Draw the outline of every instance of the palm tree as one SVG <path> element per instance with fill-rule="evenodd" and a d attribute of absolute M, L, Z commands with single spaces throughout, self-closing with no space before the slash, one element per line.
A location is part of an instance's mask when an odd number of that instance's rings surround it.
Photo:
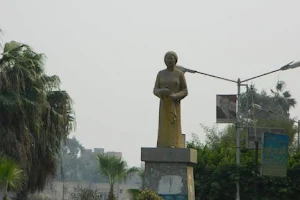
<path fill-rule="evenodd" d="M 124 181 L 131 175 L 129 174 L 139 171 L 139 169 L 135 167 L 129 168 L 128 167 L 126 161 L 125 161 L 120 158 L 113 156 L 103 155 L 99 155 L 98 154 L 97 159 L 99 163 L 99 167 L 100 171 L 103 175 L 107 177 L 110 185 L 110 189 L 108 197 L 108 200 L 113 200 L 115 199 L 114 194 L 114 187 L 117 182 Z"/>
<path fill-rule="evenodd" d="M 286 85 L 284 81 L 278 81 L 275 88 L 275 91 L 271 89 L 271 91 L 273 98 L 273 106 L 282 114 L 288 117 L 289 117 L 289 112 L 291 107 L 295 107 L 295 106 L 297 103 L 295 99 L 293 98 L 292 97 L 290 92 L 285 90 Z"/>
<path fill-rule="evenodd" d="M 294 99 L 289 91 L 285 90 L 286 86 L 285 82 L 283 81 L 278 81 L 275 87 L 275 89 L 271 89 L 271 94 L 269 94 L 265 91 L 263 91 L 259 93 L 256 88 L 252 85 L 252 89 L 247 92 L 242 94 L 241 97 L 241 110 L 243 118 L 248 118 L 249 109 L 250 109 L 252 102 L 261 106 L 266 110 L 268 110 L 284 116 L 289 117 L 290 112 L 289 114 L 291 108 L 296 106 L 297 103 L 295 99 Z M 272 118 L 274 114 L 263 111 L 260 111 L 262 112 L 256 113 L 256 117 L 260 119 Z"/>
<path fill-rule="evenodd" d="M 8 200 L 8 189 L 12 190 L 13 191 L 21 189 L 23 186 L 24 181 L 26 177 L 24 174 L 23 170 L 20 167 L 13 159 L 6 157 L 4 157 L 0 152 L 0 186 L 3 187 L 4 195 L 4 196 L 3 200 Z"/>
<path fill-rule="evenodd" d="M 66 91 L 61 91 L 59 87 L 60 81 L 57 76 L 47 76 L 44 72 L 44 62 L 45 56 L 34 52 L 28 45 L 22 44 L 13 41 L 5 44 L 0 59 L 0 149 L 7 155 L 18 161 L 29 178 L 22 192 L 18 194 L 18 199 L 25 199 L 27 195 L 26 191 L 34 192 L 43 189 L 46 183 L 47 178 L 54 175 L 56 170 L 56 155 L 59 153 L 61 142 L 66 139 L 73 127 L 75 119 L 74 118 L 71 99 Z"/>

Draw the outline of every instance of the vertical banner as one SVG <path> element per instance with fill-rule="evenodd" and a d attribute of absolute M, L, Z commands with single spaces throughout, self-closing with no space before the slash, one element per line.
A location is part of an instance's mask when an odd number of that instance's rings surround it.
<path fill-rule="evenodd" d="M 265 133 L 263 135 L 262 161 L 262 167 L 261 174 L 264 176 L 287 177 L 288 154 L 288 151 L 289 139 L 288 135 L 283 134 Z"/>
<path fill-rule="evenodd" d="M 216 122 L 219 123 L 235 123 L 236 121 L 236 102 L 237 96 L 235 95 L 217 95 L 216 98 Z"/>

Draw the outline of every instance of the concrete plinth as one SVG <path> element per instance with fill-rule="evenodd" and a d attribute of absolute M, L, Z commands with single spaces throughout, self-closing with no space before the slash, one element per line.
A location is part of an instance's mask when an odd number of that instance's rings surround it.
<path fill-rule="evenodd" d="M 141 148 L 141 160 L 145 162 L 144 187 L 146 189 L 150 189 L 156 192 L 164 198 L 170 200 L 174 199 L 179 200 L 195 200 L 194 181 L 193 169 L 193 165 L 197 163 L 197 151 L 193 149 L 183 148 Z"/>

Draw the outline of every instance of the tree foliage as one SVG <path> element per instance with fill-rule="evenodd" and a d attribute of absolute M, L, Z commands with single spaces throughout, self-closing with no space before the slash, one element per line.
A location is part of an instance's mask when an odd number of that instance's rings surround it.
<path fill-rule="evenodd" d="M 196 199 L 206 200 L 221 199 L 235 199 L 236 189 L 235 181 L 240 180 L 240 191 L 241 199 L 249 200 L 254 198 L 254 175 L 257 171 L 255 164 L 255 154 L 254 150 L 245 149 L 247 128 L 243 129 L 241 135 L 241 164 L 238 168 L 236 165 L 235 154 L 236 129 L 235 125 L 228 125 L 225 129 L 219 130 L 215 127 L 203 127 L 207 139 L 205 144 L 201 143 L 195 134 L 192 140 L 188 143 L 188 147 L 196 149 L 198 153 L 198 162 L 194 169 Z M 300 153 L 294 151 L 290 151 L 288 165 L 287 178 L 267 177 L 258 177 L 258 199 L 299 199 L 300 187 L 299 189 L 300 179 Z M 265 92 L 259 93 L 256 90 L 250 91 L 250 94 L 242 93 L 243 99 L 242 106 L 243 116 L 244 120 L 248 121 L 251 127 L 254 121 L 247 113 L 249 109 L 245 108 L 247 96 L 251 97 L 253 92 L 254 97 L 251 101 L 273 111 L 278 111 L 278 114 L 290 117 L 290 109 L 296 105 L 296 100 L 293 99 L 290 93 L 282 92 L 283 86 L 283 82 L 279 82 L 271 94 L 267 95 Z M 295 129 L 294 122 L 273 113 L 267 112 L 257 112 L 255 122 L 258 127 L 272 127 L 283 128 L 285 133 L 290 136 L 290 146 L 293 150 Z"/>
<path fill-rule="evenodd" d="M 149 190 L 142 190 L 137 196 L 135 200 L 163 200 L 163 198 L 159 196 L 156 192 Z"/>
<path fill-rule="evenodd" d="M 90 152 L 85 149 L 75 137 L 69 138 L 61 146 L 60 154 L 58 157 L 57 169 L 56 176 L 56 180 L 63 181 L 81 181 L 92 182 L 103 183 L 108 181 L 99 171 L 99 165 L 97 159 L 97 152 Z"/>
<path fill-rule="evenodd" d="M 68 199 L 73 200 L 97 200 L 101 199 L 102 196 L 99 190 L 94 190 L 86 188 L 80 188 L 78 192 L 74 192 L 70 193 L 70 198 Z"/>
<path fill-rule="evenodd" d="M 101 173 L 108 178 L 110 186 L 110 192 L 109 190 L 108 200 L 113 200 L 115 199 L 114 194 L 114 186 L 116 183 L 125 181 L 131 174 L 137 172 L 139 168 L 134 167 L 128 168 L 126 161 L 125 161 L 120 158 L 114 156 L 102 155 L 99 154 L 98 156 L 99 168 Z"/>
<path fill-rule="evenodd" d="M 57 76 L 49 76 L 44 73 L 44 62 L 45 56 L 35 52 L 27 45 L 12 41 L 5 44 L 0 59 L 0 149 L 7 155 L 19 162 L 28 177 L 28 181 L 25 185 L 23 193 L 18 194 L 20 199 L 26 198 L 26 191 L 34 192 L 43 189 L 49 176 L 53 176 L 56 171 L 56 155 L 59 153 L 61 141 L 65 140 L 74 126 L 74 118 L 71 98 L 66 91 L 63 91 L 59 89 L 60 81 Z"/>
<path fill-rule="evenodd" d="M 278 81 L 275 87 L 275 89 L 271 89 L 269 93 L 265 90 L 258 92 L 258 90 L 254 85 L 250 86 L 250 89 L 246 92 L 242 94 L 241 95 L 241 110 L 243 118 L 247 118 L 249 117 L 248 113 L 250 108 L 252 104 L 253 103 L 257 104 L 261 106 L 265 109 L 284 116 L 286 117 L 290 117 L 290 109 L 295 107 L 297 103 L 297 102 L 292 96 L 290 91 L 286 90 L 286 85 L 284 81 Z M 255 116 L 260 119 L 264 118 L 267 118 L 273 115 L 275 115 L 270 112 L 261 111 Z"/>
<path fill-rule="evenodd" d="M 197 199 L 205 200 L 218 199 L 234 199 L 236 190 L 235 185 L 236 180 L 240 179 L 241 193 L 241 199 L 252 199 L 254 194 L 254 173 L 255 169 L 254 162 L 254 151 L 250 150 L 241 153 L 241 165 L 237 170 L 235 163 L 235 152 L 234 141 L 229 144 L 223 141 L 223 137 L 220 143 L 214 143 L 214 146 L 200 143 L 198 140 L 194 139 L 188 143 L 188 147 L 196 149 L 198 153 L 198 163 L 194 168 L 195 184 L 195 188 Z M 288 172 L 287 178 L 264 177 L 259 179 L 259 194 L 260 198 L 273 199 L 297 199 L 297 196 L 300 191 L 299 185 L 300 183 L 300 153 L 295 153 L 289 155 Z M 238 176 L 238 169 L 241 175 Z"/>
<path fill-rule="evenodd" d="M 268 94 L 265 89 L 260 92 L 253 86 L 246 92 L 241 95 L 241 108 L 242 118 L 245 126 L 254 126 L 254 121 L 256 127 L 282 128 L 287 135 L 291 138 L 290 142 L 292 143 L 298 128 L 294 125 L 296 120 L 290 117 L 290 113 L 291 109 L 295 107 L 297 102 L 292 96 L 292 94 L 286 89 L 286 85 L 284 81 L 278 81 L 275 87 L 275 89 L 271 89 Z M 261 106 L 262 110 L 252 107 L 252 103 Z"/>
<path fill-rule="evenodd" d="M 20 190 L 24 186 L 24 182 L 26 179 L 26 177 L 23 171 L 19 165 L 12 159 L 6 156 L 4 156 L 0 151 L 0 189 L 1 187 L 4 194 L 4 196 L 3 200 L 8 200 L 8 191 L 16 191 Z"/>

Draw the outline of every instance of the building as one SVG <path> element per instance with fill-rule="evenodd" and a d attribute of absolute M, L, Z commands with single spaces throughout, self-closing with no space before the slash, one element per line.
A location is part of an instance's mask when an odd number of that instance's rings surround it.
<path fill-rule="evenodd" d="M 60 199 L 69 200 L 71 196 L 72 193 L 77 192 L 82 188 L 86 188 L 99 191 L 101 195 L 101 200 L 107 200 L 108 195 L 110 187 L 108 183 L 100 183 L 78 182 L 59 182 L 55 181 L 49 184 L 48 184 L 44 191 L 36 194 L 34 194 L 34 196 L 38 196 L 46 200 L 55 200 Z M 128 189 L 137 189 L 141 186 L 137 185 L 119 184 L 116 184 L 114 190 L 115 195 L 117 200 L 131 200 L 131 196 L 128 192 Z"/>
<path fill-rule="evenodd" d="M 110 156 L 114 156 L 120 158 L 122 158 L 122 152 L 109 151 L 107 152 L 104 151 L 104 148 L 95 148 L 93 149 L 85 149 L 81 151 L 81 155 L 79 156 L 84 157 L 88 157 L 92 155 L 99 154 L 104 154 Z"/>
<path fill-rule="evenodd" d="M 94 153 L 99 154 L 104 154 L 104 148 L 94 148 Z"/>
<path fill-rule="evenodd" d="M 114 156 L 118 158 L 122 158 L 122 152 L 117 152 L 109 151 L 111 152 L 106 152 L 105 155 L 110 156 Z"/>
<path fill-rule="evenodd" d="M 88 157 L 93 154 L 93 150 L 91 149 L 84 149 L 83 151 L 82 149 L 80 156 L 83 157 Z"/>

